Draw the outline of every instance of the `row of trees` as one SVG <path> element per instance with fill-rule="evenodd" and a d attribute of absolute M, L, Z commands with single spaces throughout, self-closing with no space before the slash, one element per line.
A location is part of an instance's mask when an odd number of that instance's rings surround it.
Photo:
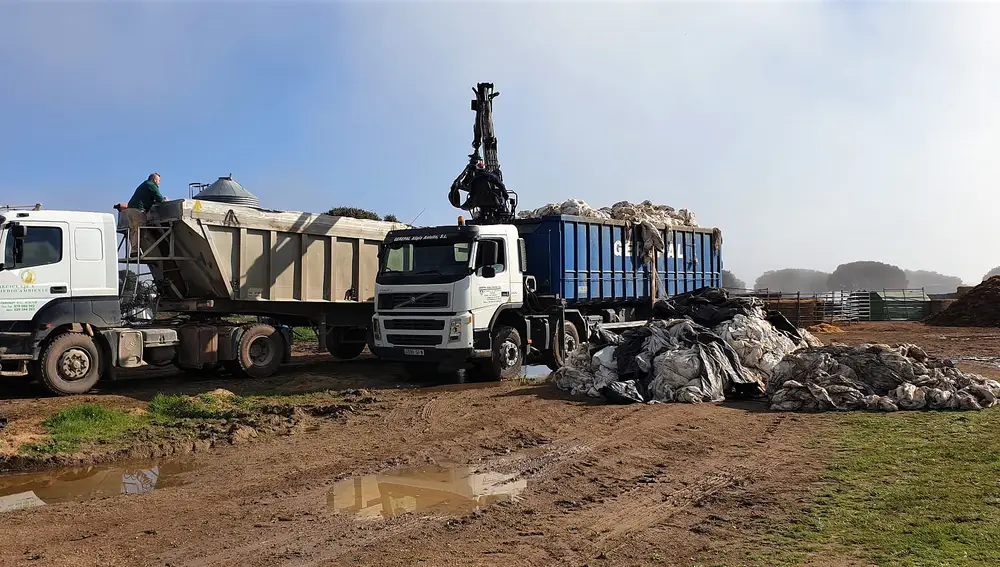
<path fill-rule="evenodd" d="M 376 212 L 355 207 L 334 207 L 325 214 L 336 216 L 342 216 L 359 219 L 392 222 L 401 222 L 396 215 L 392 214 L 381 216 Z"/>
<path fill-rule="evenodd" d="M 807 269 L 784 269 L 765 272 L 754 283 L 754 288 L 786 292 L 819 293 L 838 290 L 923 288 L 925 292 L 935 294 L 953 293 L 962 283 L 961 278 L 924 270 L 904 270 L 894 265 L 873 261 L 859 261 L 840 265 L 831 273 Z M 723 283 L 724 287 L 746 288 L 746 284 L 727 271 L 723 272 Z M 1000 274 L 999 266 L 983 277 Z"/>

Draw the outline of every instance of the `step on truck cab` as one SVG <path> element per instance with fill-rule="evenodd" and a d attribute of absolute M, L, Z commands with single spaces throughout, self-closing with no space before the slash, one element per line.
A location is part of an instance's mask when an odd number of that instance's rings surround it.
<path fill-rule="evenodd" d="M 467 225 L 460 216 L 458 225 L 393 231 L 387 235 L 380 252 L 380 267 L 376 282 L 376 302 L 373 323 L 373 349 L 380 358 L 403 362 L 414 376 L 466 368 L 487 379 L 507 379 L 521 375 L 521 365 L 540 363 L 557 369 L 580 342 L 588 340 L 592 322 L 627 324 L 647 319 L 656 298 L 721 285 L 721 233 L 709 228 L 659 226 L 665 249 L 651 258 L 642 257 L 641 231 L 622 221 L 556 215 L 539 219 L 519 219 L 510 224 Z"/>

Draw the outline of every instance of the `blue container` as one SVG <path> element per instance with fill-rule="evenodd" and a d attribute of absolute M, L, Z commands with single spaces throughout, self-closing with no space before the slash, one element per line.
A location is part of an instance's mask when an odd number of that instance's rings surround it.
<path fill-rule="evenodd" d="M 566 299 L 568 305 L 588 305 L 600 308 L 627 305 L 648 305 L 652 302 L 653 282 L 651 267 L 642 256 L 641 230 L 620 221 L 563 215 L 515 221 L 519 232 L 525 243 L 527 262 L 527 274 L 536 277 L 539 293 L 558 295 Z M 661 229 L 667 250 L 657 254 L 656 261 L 659 278 L 655 283 L 656 298 L 662 298 L 706 287 L 720 287 L 722 274 L 721 244 L 716 248 L 715 241 L 722 236 L 710 228 L 674 227 L 669 231 Z"/>

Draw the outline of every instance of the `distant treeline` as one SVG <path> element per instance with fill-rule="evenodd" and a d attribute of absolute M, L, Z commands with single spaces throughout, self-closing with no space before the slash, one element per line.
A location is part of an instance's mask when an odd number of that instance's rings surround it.
<path fill-rule="evenodd" d="M 831 291 L 869 289 L 867 290 L 922 288 L 929 294 L 945 294 L 955 292 L 962 283 L 961 278 L 926 270 L 904 270 L 896 266 L 876 261 L 859 261 L 839 265 L 832 273 L 807 269 L 784 269 L 765 272 L 754 283 L 753 288 L 785 292 L 820 293 Z M 723 272 L 723 286 L 745 289 L 748 285 L 728 271 Z M 983 279 L 1000 273 L 1000 265 L 986 274 Z"/>

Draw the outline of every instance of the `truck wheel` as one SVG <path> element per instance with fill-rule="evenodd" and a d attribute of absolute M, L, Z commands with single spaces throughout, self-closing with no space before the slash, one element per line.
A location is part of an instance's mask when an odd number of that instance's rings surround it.
<path fill-rule="evenodd" d="M 255 324 L 248 327 L 241 336 L 237 349 L 237 357 L 235 361 L 240 373 L 246 377 L 253 378 L 265 378 L 271 376 L 281 364 L 283 356 L 283 340 L 281 335 L 273 326 L 265 324 Z"/>
<path fill-rule="evenodd" d="M 564 326 L 563 333 L 565 345 L 565 353 L 560 349 L 557 342 L 553 346 L 552 352 L 547 358 L 546 364 L 553 371 L 557 370 L 564 365 L 568 354 L 572 353 L 580 344 L 579 332 L 575 325 L 569 321 L 565 321 Z M 553 339 L 558 341 L 558 336 Z"/>
<path fill-rule="evenodd" d="M 100 355 L 98 347 L 89 336 L 79 333 L 66 333 L 55 338 L 46 348 L 41 358 L 39 378 L 43 385 L 52 392 L 59 395 L 83 394 L 90 390 L 100 378 Z"/>
<path fill-rule="evenodd" d="M 516 329 L 508 326 L 499 326 L 492 343 L 492 358 L 487 362 L 481 363 L 478 368 L 481 375 L 490 380 L 504 380 L 519 377 L 522 371 L 523 357 L 521 337 Z"/>
<path fill-rule="evenodd" d="M 356 358 L 362 354 L 366 346 L 366 343 L 361 343 L 341 342 L 336 339 L 336 333 L 328 333 L 326 341 L 326 346 L 328 351 L 331 355 L 339 360 L 350 360 Z"/>

